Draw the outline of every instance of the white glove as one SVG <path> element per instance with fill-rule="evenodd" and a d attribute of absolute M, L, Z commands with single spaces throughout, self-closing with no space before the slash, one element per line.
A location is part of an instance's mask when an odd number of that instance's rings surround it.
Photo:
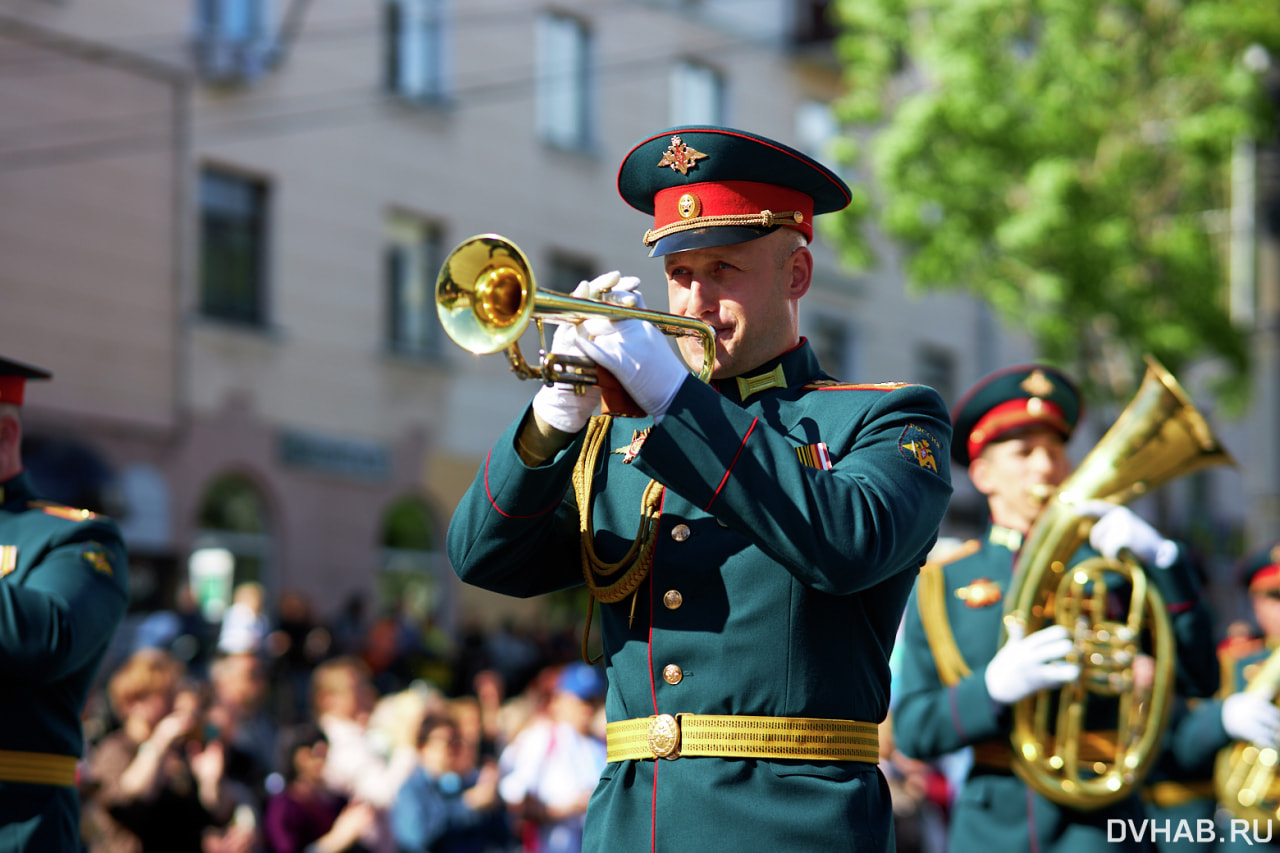
<path fill-rule="evenodd" d="M 590 317 L 576 328 L 577 346 L 600 367 L 609 371 L 642 409 L 657 421 L 663 416 L 689 373 L 688 369 L 671 348 L 665 336 L 652 323 L 636 319 L 614 320 L 601 317 Z M 643 297 L 636 291 L 632 307 L 644 308 Z"/>
<path fill-rule="evenodd" d="M 1079 665 L 1063 660 L 1075 647 L 1065 627 L 1058 625 L 1048 626 L 1024 638 L 1022 626 L 1012 625 L 1008 629 L 1009 637 L 987 666 L 984 679 L 988 694 L 997 703 L 1010 705 L 1040 690 L 1061 686 L 1077 678 L 1080 671 Z"/>
<path fill-rule="evenodd" d="M 532 402 L 533 409 L 540 419 L 557 430 L 568 433 L 575 433 L 583 429 L 600 402 L 601 392 L 597 385 L 583 386 L 583 393 L 577 395 L 570 384 L 558 383 L 540 388 Z M 571 295 L 575 297 L 597 299 L 604 292 L 622 291 L 618 303 L 626 303 L 640 280 L 634 277 L 621 278 L 619 271 L 610 271 L 590 281 L 580 282 Z M 560 324 L 553 335 L 551 351 L 553 354 L 586 357 L 579 347 L 571 324 Z"/>
<path fill-rule="evenodd" d="M 1224 700 L 1221 713 L 1224 730 L 1235 740 L 1246 741 L 1260 747 L 1273 747 L 1277 745 L 1277 736 L 1280 731 L 1280 709 L 1264 697 L 1257 694 L 1245 692 L 1233 694 Z"/>
<path fill-rule="evenodd" d="M 1113 560 L 1122 548 L 1127 548 L 1144 564 L 1166 568 L 1177 559 L 1178 552 L 1176 543 L 1166 538 L 1145 521 L 1126 507 L 1113 505 L 1103 501 L 1086 501 L 1076 508 L 1081 514 L 1098 518 L 1090 533 L 1090 544 L 1105 557 Z"/>

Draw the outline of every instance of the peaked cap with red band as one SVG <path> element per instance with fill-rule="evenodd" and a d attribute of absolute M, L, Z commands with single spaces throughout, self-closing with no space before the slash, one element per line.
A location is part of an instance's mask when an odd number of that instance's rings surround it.
<path fill-rule="evenodd" d="M 28 380 L 45 380 L 51 378 L 52 374 L 48 371 L 15 361 L 0 357 L 0 404 L 22 405 L 24 397 L 25 385 Z"/>
<path fill-rule="evenodd" d="M 1257 549 L 1240 561 L 1237 567 L 1237 574 L 1242 585 L 1251 593 L 1280 590 L 1280 540 L 1276 540 Z"/>
<path fill-rule="evenodd" d="M 1018 428 L 1034 425 L 1049 427 L 1068 440 L 1077 423 L 1082 409 L 1079 393 L 1073 381 L 1058 369 L 1046 365 L 1027 364 L 1007 367 L 988 374 L 966 392 L 952 411 L 953 434 L 952 457 L 957 463 L 967 466 L 985 446 Z"/>
<path fill-rule="evenodd" d="M 637 142 L 625 157 L 618 172 L 618 190 L 625 201 L 635 209 L 654 215 L 654 224 L 643 239 L 654 257 L 691 249 L 727 245 L 753 240 L 780 227 L 791 227 L 813 239 L 813 216 L 842 209 L 851 201 L 851 190 L 839 176 L 812 158 L 781 143 L 745 131 L 709 125 L 673 127 Z"/>

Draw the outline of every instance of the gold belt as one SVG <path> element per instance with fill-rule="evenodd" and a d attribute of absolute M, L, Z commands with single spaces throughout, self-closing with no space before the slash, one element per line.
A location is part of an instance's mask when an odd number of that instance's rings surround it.
<path fill-rule="evenodd" d="M 1163 808 L 1175 807 L 1197 799 L 1216 799 L 1217 793 L 1213 781 L 1208 779 L 1183 782 L 1170 780 L 1153 783 L 1144 787 L 1142 793 L 1144 801 Z"/>
<path fill-rule="evenodd" d="M 875 723 L 833 719 L 728 715 L 664 714 L 610 723 L 606 725 L 608 762 L 662 758 L 713 757 L 784 759 L 805 759 L 819 761 L 851 761 L 877 763 L 879 755 L 878 727 Z"/>
<path fill-rule="evenodd" d="M 77 757 L 71 756 L 43 753 L 0 750 L 0 782 L 22 783 L 73 787 L 76 783 Z"/>

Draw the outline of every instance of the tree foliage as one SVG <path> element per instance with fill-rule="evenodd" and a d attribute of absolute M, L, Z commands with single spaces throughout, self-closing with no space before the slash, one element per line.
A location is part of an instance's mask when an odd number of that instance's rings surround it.
<path fill-rule="evenodd" d="M 1128 391 L 1098 380 L 1118 363 L 1140 368 L 1143 353 L 1152 353 L 1175 373 L 1190 362 L 1211 359 L 1221 366 L 1219 390 L 1227 404 L 1243 402 L 1248 380 L 1247 336 L 1233 326 L 1227 314 L 1227 236 L 1223 227 L 1230 204 L 1230 163 L 1235 142 L 1270 134 L 1273 120 L 1260 73 L 1242 59 L 1262 46 L 1280 62 L 1280 13 L 1266 0 L 836 0 L 835 11 L 842 30 L 837 45 L 848 82 L 838 112 L 845 126 L 867 128 L 872 145 L 867 153 L 879 202 L 854 205 L 836 223 L 836 240 L 852 263 L 870 258 L 864 228 L 873 219 L 907 250 L 907 276 L 914 287 L 963 289 L 985 299 L 1010 327 L 1027 331 L 1045 358 L 1075 369 L 1093 390 Z"/>

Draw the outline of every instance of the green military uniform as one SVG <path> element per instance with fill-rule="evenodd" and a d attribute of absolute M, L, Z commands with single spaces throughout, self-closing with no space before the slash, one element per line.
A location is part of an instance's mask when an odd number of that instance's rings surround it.
<path fill-rule="evenodd" d="M 112 521 L 89 512 L 41 502 L 25 474 L 20 474 L 0 483 L 0 671 L 4 685 L 0 709 L 0 851 L 65 851 L 79 848 L 79 801 L 75 783 L 75 765 L 84 752 L 80 716 L 97 669 L 127 606 L 127 560 L 119 532 Z M 0 403 L 21 402 L 21 386 L 14 378 L 46 378 L 49 374 L 0 358 Z"/>
<path fill-rule="evenodd" d="M 740 377 L 704 383 L 687 377 L 657 426 L 647 418 L 599 421 L 539 468 L 526 465 L 516 451 L 521 418 L 501 436 L 451 520 L 448 554 L 463 581 L 510 595 L 531 596 L 584 583 L 584 553 L 590 585 L 600 601 L 602 645 L 608 678 L 609 762 L 588 809 L 584 849 L 594 851 L 892 850 L 893 842 L 889 791 L 876 766 L 876 727 L 889 707 L 889 654 L 911 584 L 933 541 L 950 494 L 947 446 L 951 431 L 942 402 L 934 390 L 915 385 L 841 386 L 822 372 L 806 342 Z M 637 539 L 643 505 L 652 521 L 652 536 L 639 538 L 648 571 L 609 573 Z M 684 142 L 713 158 L 730 155 L 710 134 L 687 133 Z M 569 486 L 583 447 L 599 446 L 599 454 Z"/>
<path fill-rule="evenodd" d="M 1201 713 L 1207 710 L 1206 703 L 1219 705 L 1214 717 L 1216 728 L 1221 729 L 1220 703 L 1201 699 L 1189 699 L 1179 696 L 1174 702 L 1167 727 L 1164 748 L 1144 782 L 1142 792 L 1147 817 L 1153 830 L 1149 835 L 1160 852 L 1218 849 L 1218 842 L 1207 840 L 1208 827 L 1213 827 L 1217 806 L 1213 780 L 1214 761 L 1217 751 L 1203 733 L 1203 726 L 1215 724 Z M 1224 678 L 1230 671 L 1223 669 Z"/>
<path fill-rule="evenodd" d="M 904 754 L 927 761 L 972 746 L 974 763 L 956 799 L 949 829 L 949 849 L 961 853 L 977 850 L 1069 851 L 1107 849 L 1145 849 L 1145 842 L 1108 843 L 1108 820 L 1143 820 L 1142 804 L 1136 794 L 1111 807 L 1086 812 L 1061 807 L 1032 790 L 1010 771 L 1010 715 L 1008 707 L 992 701 L 985 683 L 986 668 L 1000 646 L 1004 605 L 1023 535 L 992 523 L 982 538 L 964 544 L 944 560 L 924 566 L 908 606 L 903 629 L 900 692 L 895 701 L 894 724 L 896 744 Z M 1078 416 L 1078 396 L 1067 378 L 1050 368 L 1028 364 L 996 372 L 979 383 L 955 407 L 953 455 L 958 463 L 967 465 L 983 444 L 1009 430 L 1028 425 L 1048 426 L 1069 436 Z M 1186 654 L 1179 667 L 1202 694 L 1212 691 L 1216 674 L 1212 651 L 1197 641 L 1208 635 L 1209 614 L 1191 597 L 1185 582 L 1189 570 L 1183 553 L 1175 566 L 1151 573 L 1166 598 L 1175 634 Z M 1086 546 L 1073 559 L 1073 563 L 1098 554 Z"/>

